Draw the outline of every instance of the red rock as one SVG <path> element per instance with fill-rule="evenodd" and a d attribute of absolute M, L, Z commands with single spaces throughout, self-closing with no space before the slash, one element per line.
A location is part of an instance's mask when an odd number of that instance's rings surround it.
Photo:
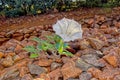
<path fill-rule="evenodd" d="M 22 80 L 33 80 L 33 79 L 32 75 L 28 74 L 24 75 L 21 79 Z"/>
<path fill-rule="evenodd" d="M 0 79 L 3 80 L 5 80 L 3 78 L 8 75 L 10 74 L 11 76 L 11 72 L 15 71 L 13 70 L 18 70 L 19 69 L 23 66 L 27 66 L 27 63 L 32 61 L 28 60 L 30 59 L 24 59 L 14 65 L 10 67 L 4 69 L 0 71 Z"/>
<path fill-rule="evenodd" d="M 111 66 L 102 58 L 98 60 L 98 61 L 102 63 L 107 67 Z"/>
<path fill-rule="evenodd" d="M 118 65 L 118 60 L 116 55 L 114 54 L 108 54 L 103 57 L 108 63 L 114 67 L 117 67 Z"/>
<path fill-rule="evenodd" d="M 0 35 L 0 38 L 6 38 L 2 35 Z"/>
<path fill-rule="evenodd" d="M 80 57 L 82 55 L 82 51 L 80 49 L 77 53 L 76 51 L 75 57 L 76 56 Z"/>
<path fill-rule="evenodd" d="M 103 71 L 99 76 L 99 80 L 114 80 L 114 76 L 117 75 L 119 75 L 120 73 L 120 69 L 116 68 L 112 68 L 108 69 L 104 69 Z"/>
<path fill-rule="evenodd" d="M 61 69 L 62 74 L 64 78 L 64 80 L 67 80 L 69 78 L 74 78 L 80 75 L 82 71 L 80 68 L 75 67 L 75 62 L 68 62 L 64 64 Z"/>
<path fill-rule="evenodd" d="M 23 33 L 27 34 L 32 33 L 35 29 L 36 28 L 32 27 L 28 29 L 26 28 L 23 29 Z"/>
<path fill-rule="evenodd" d="M 15 62 L 19 61 L 23 58 L 18 55 L 15 55 L 13 58 L 14 62 Z"/>
<path fill-rule="evenodd" d="M 0 70 L 1 72 L 4 68 L 5 67 L 0 64 Z"/>
<path fill-rule="evenodd" d="M 90 23 L 90 25 L 94 23 L 94 19 L 90 19 L 88 22 L 89 25 Z"/>
<path fill-rule="evenodd" d="M 105 21 L 105 17 L 104 16 L 100 16 L 99 21 L 104 22 Z"/>
<path fill-rule="evenodd" d="M 10 40 L 6 42 L 4 46 L 6 46 L 8 48 L 12 46 L 13 47 L 17 46 L 15 45 L 22 43 L 19 41 L 14 39 L 10 39 Z"/>
<path fill-rule="evenodd" d="M 105 17 L 103 16 L 95 15 L 96 20 L 97 24 L 99 22 L 104 22 L 105 21 Z"/>
<path fill-rule="evenodd" d="M 113 80 L 120 80 L 120 75 L 116 75 Z"/>
<path fill-rule="evenodd" d="M 118 42 L 117 43 L 118 47 L 120 47 L 120 41 Z"/>
<path fill-rule="evenodd" d="M 0 35 L 5 36 L 6 32 L 2 31 L 1 30 Z"/>
<path fill-rule="evenodd" d="M 70 59 L 72 58 L 67 57 L 62 57 L 62 62 L 65 63 L 73 61 Z"/>
<path fill-rule="evenodd" d="M 84 49 L 90 48 L 90 45 L 88 41 L 84 39 L 85 40 L 83 40 L 79 42 L 80 48 L 81 49 L 83 50 Z"/>
<path fill-rule="evenodd" d="M 94 76 L 92 77 L 99 78 L 99 76 L 102 72 L 102 71 L 96 68 L 89 68 L 88 71 L 89 72 Z"/>
<path fill-rule="evenodd" d="M 29 72 L 28 68 L 26 67 L 21 67 L 19 70 L 20 73 L 19 76 L 22 77 Z"/>
<path fill-rule="evenodd" d="M 0 60 L 4 55 L 4 53 L 2 52 L 0 52 Z"/>
<path fill-rule="evenodd" d="M 69 42 L 69 46 L 74 49 L 79 49 L 80 47 L 79 43 L 80 41 L 76 42 L 72 43 L 74 42 Z"/>
<path fill-rule="evenodd" d="M 114 68 L 119 65 L 118 63 L 119 61 L 118 58 L 119 58 L 119 56 L 118 53 L 119 53 L 118 48 L 114 48 L 110 50 L 109 53 L 106 56 L 103 57 L 104 59 L 102 59 L 98 61 L 102 61 L 106 65 L 106 67 L 102 69 L 102 71 L 96 68 L 91 68 L 88 71 L 91 72 L 95 78 L 98 78 L 99 80 L 115 80 L 113 79 L 115 75 L 117 75 L 120 74 L 120 69 L 119 68 Z M 111 58 L 106 59 L 106 56 Z M 108 62 L 108 61 L 111 61 L 111 63 Z M 112 66 L 109 65 L 109 64 L 112 64 Z M 115 60 L 114 60 L 115 57 Z M 117 58 L 117 61 L 116 58 Z M 114 56 L 112 57 L 112 56 Z M 109 60 L 107 61 L 107 60 Z M 112 67 L 112 66 L 114 66 Z M 105 57 L 105 58 L 104 57 Z M 112 59 L 113 59 L 113 60 Z M 106 60 L 106 61 L 105 60 Z M 106 61 L 107 61 L 107 62 Z M 107 63 L 108 62 L 108 63 Z M 109 63 L 109 64 L 108 64 Z M 118 80 L 119 80 L 119 79 Z"/>
<path fill-rule="evenodd" d="M 44 29 L 44 26 L 37 26 L 36 29 L 37 32 L 39 32 Z"/>
<path fill-rule="evenodd" d="M 50 60 L 45 59 L 41 59 L 38 61 L 38 65 L 41 66 L 50 66 L 52 62 L 52 60 L 48 59 Z"/>
<path fill-rule="evenodd" d="M 50 80 L 50 79 L 38 78 L 34 79 L 32 80 Z"/>
<path fill-rule="evenodd" d="M 115 35 L 119 35 L 118 29 L 116 27 L 112 27 L 114 28 L 111 28 L 111 32 L 113 33 L 110 34 Z"/>
<path fill-rule="evenodd" d="M 23 40 L 25 38 L 22 36 L 17 36 L 19 37 L 15 37 L 13 38 L 19 41 Z"/>
<path fill-rule="evenodd" d="M 5 37 L 10 38 L 12 37 L 12 33 L 13 35 L 15 31 L 10 31 L 6 33 L 5 36 Z"/>
<path fill-rule="evenodd" d="M 120 22 L 117 22 L 113 25 L 116 25 L 114 26 L 120 28 Z"/>
<path fill-rule="evenodd" d="M 60 63 L 62 63 L 62 60 L 60 58 L 56 58 L 55 61 L 55 62 Z"/>
<path fill-rule="evenodd" d="M 49 76 L 51 80 L 60 80 L 58 79 L 62 76 L 60 68 L 56 69 L 49 73 L 48 76 Z"/>
<path fill-rule="evenodd" d="M 86 20 L 85 22 L 90 25 L 94 23 L 94 19 L 88 19 L 90 20 Z"/>
<path fill-rule="evenodd" d="M 12 57 L 16 55 L 17 54 L 13 52 L 7 52 L 9 53 L 5 53 L 4 56 L 4 57 L 11 56 L 12 56 Z"/>
<path fill-rule="evenodd" d="M 49 31 L 42 31 L 40 38 L 45 38 L 45 37 L 50 35 L 53 34 Z"/>
<path fill-rule="evenodd" d="M 16 80 L 21 79 L 18 77 L 19 73 L 17 70 L 18 69 L 13 69 L 11 70 L 10 70 L 7 72 L 8 73 L 3 76 L 0 76 L 0 80 L 7 80 L 11 79 Z"/>
<path fill-rule="evenodd" d="M 99 50 L 97 49 L 101 49 L 104 45 L 103 41 L 100 40 L 95 38 L 88 38 L 90 44 L 93 48 Z"/>
<path fill-rule="evenodd" d="M 14 61 L 13 61 L 11 56 L 8 56 L 4 59 L 3 59 L 1 64 L 5 67 L 9 67 L 13 65 L 14 63 Z"/>
<path fill-rule="evenodd" d="M 36 80 L 51 80 L 48 74 L 44 73 L 40 74 L 39 78 L 33 79 Z"/>
<path fill-rule="evenodd" d="M 0 44 L 10 39 L 8 38 L 0 38 Z"/>
<path fill-rule="evenodd" d="M 30 35 L 37 36 L 38 35 L 37 31 L 32 31 L 34 32 Z"/>
<path fill-rule="evenodd" d="M 16 32 L 11 36 L 14 37 L 18 37 L 24 35 L 22 33 Z"/>
<path fill-rule="evenodd" d="M 25 33 L 24 38 L 26 38 L 30 37 L 30 34 L 26 34 Z"/>
<path fill-rule="evenodd" d="M 101 25 L 100 27 L 101 29 L 105 29 L 109 26 L 105 25 Z"/>
<path fill-rule="evenodd" d="M 75 49 L 74 49 L 70 47 L 71 48 L 67 48 L 67 52 L 68 51 L 74 54 L 76 53 Z"/>
<path fill-rule="evenodd" d="M 22 49 L 23 51 L 23 47 L 21 45 L 17 44 L 14 50 L 16 53 L 20 53 L 21 51 Z"/>
<path fill-rule="evenodd" d="M 30 41 L 37 36 L 31 35 L 29 38 Z M 34 40 L 34 42 L 35 42 L 35 41 Z"/>
<path fill-rule="evenodd" d="M 6 33 L 7 32 L 2 32 L 1 30 L 0 34 L 0 38 L 4 38 Z"/>
<path fill-rule="evenodd" d="M 110 27 L 112 28 L 108 28 L 103 32 L 105 33 L 115 35 L 119 34 L 118 29 L 115 27 Z"/>

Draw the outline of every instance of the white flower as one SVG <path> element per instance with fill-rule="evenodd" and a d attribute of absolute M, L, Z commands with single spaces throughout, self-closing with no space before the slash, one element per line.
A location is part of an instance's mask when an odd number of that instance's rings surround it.
<path fill-rule="evenodd" d="M 57 21 L 57 23 L 53 25 L 53 29 L 57 35 L 58 35 L 66 42 L 70 41 L 74 41 L 75 39 L 79 39 L 80 38 L 81 40 L 82 36 L 82 32 L 83 32 L 81 28 L 81 25 L 75 21 L 70 19 L 63 18 L 63 19 Z"/>
<path fill-rule="evenodd" d="M 76 0 L 72 0 L 72 2 L 76 2 Z"/>

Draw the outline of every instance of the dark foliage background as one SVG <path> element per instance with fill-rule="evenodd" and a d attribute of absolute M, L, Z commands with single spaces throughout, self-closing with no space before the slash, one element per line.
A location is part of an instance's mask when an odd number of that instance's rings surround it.
<path fill-rule="evenodd" d="M 119 6 L 120 4 L 120 0 L 0 0 L 0 15 L 7 17 L 15 17 L 25 15 L 34 15 L 43 13 L 47 13 L 52 11 L 56 9 L 59 11 L 68 11 L 81 7 L 112 7 Z"/>

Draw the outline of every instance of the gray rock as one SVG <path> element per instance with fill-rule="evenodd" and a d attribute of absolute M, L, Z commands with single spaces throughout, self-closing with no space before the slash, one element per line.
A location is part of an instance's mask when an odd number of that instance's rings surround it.
<path fill-rule="evenodd" d="M 16 47 L 12 46 L 8 48 L 7 51 L 8 51 L 11 52 L 9 51 L 13 52 L 15 48 Z"/>
<path fill-rule="evenodd" d="M 17 76 L 16 77 L 12 77 L 5 79 L 2 80 L 20 80 L 21 78 Z M 14 75 L 16 75 L 15 73 Z M 18 75 L 18 74 L 17 73 L 17 75 Z M 13 76 L 13 75 L 12 74 L 12 76 Z"/>
<path fill-rule="evenodd" d="M 86 62 L 96 67 L 100 68 L 105 66 L 106 65 L 97 60 L 100 58 L 94 54 L 86 54 L 88 55 L 84 55 L 80 57 Z"/>
<path fill-rule="evenodd" d="M 63 64 L 61 64 L 54 62 L 51 64 L 51 70 L 53 70 L 61 66 Z"/>
<path fill-rule="evenodd" d="M 113 39 L 108 39 L 106 40 L 110 43 L 114 43 L 117 42 L 117 39 L 111 38 Z"/>
<path fill-rule="evenodd" d="M 114 80 L 120 80 L 120 75 L 116 75 L 114 78 Z"/>
<path fill-rule="evenodd" d="M 6 71 L 8 72 L 2 73 L 4 74 L 0 76 L 0 80 L 12 80 L 18 77 L 19 73 L 17 69 L 12 69 L 10 70 Z"/>
<path fill-rule="evenodd" d="M 21 79 L 22 80 L 33 80 L 33 77 L 29 74 L 24 75 Z"/>
<path fill-rule="evenodd" d="M 97 24 L 92 25 L 96 28 L 99 28 L 101 26 Z"/>
<path fill-rule="evenodd" d="M 17 77 L 13 79 L 11 80 L 21 80 L 21 78 L 19 77 Z"/>
<path fill-rule="evenodd" d="M 41 75 L 39 74 L 46 72 L 44 68 L 37 65 L 31 64 L 29 64 L 28 67 L 31 74 Z"/>
<path fill-rule="evenodd" d="M 97 52 L 93 55 L 95 55 L 101 58 L 102 57 L 105 55 L 100 51 L 95 51 Z"/>
<path fill-rule="evenodd" d="M 66 80 L 78 80 L 80 79 L 69 78 L 69 79 Z"/>
<path fill-rule="evenodd" d="M 86 71 L 91 67 L 93 66 L 87 63 L 81 59 L 79 59 L 75 61 L 75 63 L 76 67 L 80 68 L 82 71 Z"/>
<path fill-rule="evenodd" d="M 105 45 L 104 42 L 98 39 L 94 38 L 88 38 L 89 43 L 94 49 L 99 50 L 100 49 Z"/>
<path fill-rule="evenodd" d="M 3 80 L 12 80 L 16 79 L 17 80 L 19 74 L 18 70 L 17 72 L 15 72 L 11 74 L 8 75 L 6 79 Z"/>
<path fill-rule="evenodd" d="M 9 38 L 12 37 L 12 33 L 13 35 L 15 31 L 13 30 L 8 32 L 7 32 L 5 36 L 5 37 Z"/>
<path fill-rule="evenodd" d="M 92 74 L 90 73 L 84 72 L 79 76 L 79 80 L 90 80 L 92 78 Z"/>

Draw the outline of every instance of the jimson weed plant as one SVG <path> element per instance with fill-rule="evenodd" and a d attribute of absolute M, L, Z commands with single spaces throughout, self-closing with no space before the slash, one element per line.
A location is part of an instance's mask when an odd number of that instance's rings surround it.
<path fill-rule="evenodd" d="M 50 35 L 52 36 L 48 36 L 47 35 L 46 40 L 42 40 L 42 39 L 36 37 L 32 39 L 33 41 L 37 42 L 37 45 L 35 46 L 27 46 L 23 49 L 25 50 L 29 52 L 30 52 L 30 58 L 34 58 L 39 57 L 40 54 L 38 54 L 42 51 L 46 51 L 47 53 L 48 50 L 52 52 L 50 53 L 57 54 L 58 53 L 60 55 L 73 56 L 73 54 L 65 49 L 69 48 L 68 44 L 64 42 L 63 42 L 62 38 L 61 38 L 57 35 Z"/>

